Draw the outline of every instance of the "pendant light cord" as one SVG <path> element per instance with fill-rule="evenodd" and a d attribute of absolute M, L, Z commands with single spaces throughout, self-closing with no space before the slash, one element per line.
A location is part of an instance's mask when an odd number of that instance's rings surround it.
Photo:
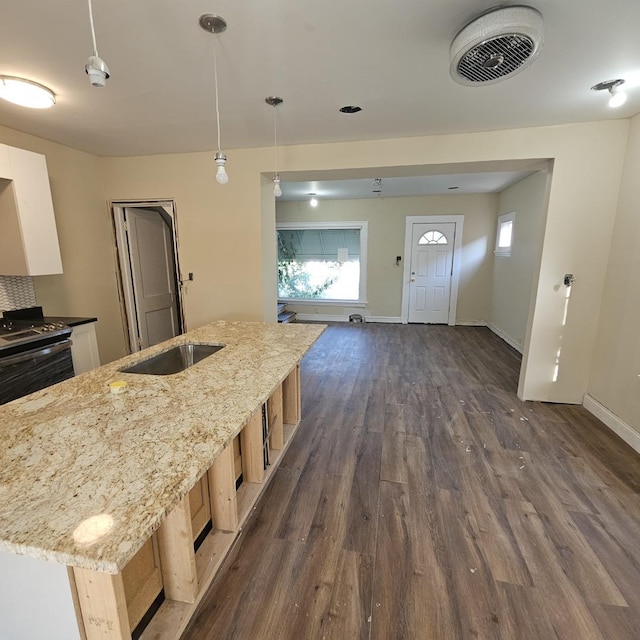
<path fill-rule="evenodd" d="M 217 140 L 218 152 L 221 152 L 220 118 L 219 106 L 218 89 L 218 78 L 217 69 L 216 48 L 215 39 L 214 37 L 213 46 L 214 76 L 215 92 L 215 105 L 216 111 L 217 133 Z"/>
<path fill-rule="evenodd" d="M 89 16 L 90 20 L 90 24 L 92 36 L 93 46 L 93 55 L 98 57 L 98 53 L 96 39 L 94 23 L 93 17 L 92 6 L 92 1 L 88 0 Z"/>
<path fill-rule="evenodd" d="M 277 178 L 278 176 L 278 155 L 277 132 L 277 105 L 275 105 L 274 110 L 274 137 L 275 159 L 275 172 Z"/>

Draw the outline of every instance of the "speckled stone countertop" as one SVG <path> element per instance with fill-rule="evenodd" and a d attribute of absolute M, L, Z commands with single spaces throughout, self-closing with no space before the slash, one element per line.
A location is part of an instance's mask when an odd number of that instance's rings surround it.
<path fill-rule="evenodd" d="M 0 550 L 114 574 L 122 569 L 174 506 L 190 490 L 229 441 L 238 434 L 255 410 L 268 398 L 325 329 L 322 325 L 216 322 L 0 407 Z M 168 376 L 155 376 L 119 373 L 118 369 L 188 341 L 226 345 L 220 351 L 180 373 Z M 97 517 L 98 524 L 113 523 L 108 533 L 92 544 L 78 543 L 79 533 Z M 126 379 L 129 389 L 121 395 L 110 394 L 109 382 Z"/>

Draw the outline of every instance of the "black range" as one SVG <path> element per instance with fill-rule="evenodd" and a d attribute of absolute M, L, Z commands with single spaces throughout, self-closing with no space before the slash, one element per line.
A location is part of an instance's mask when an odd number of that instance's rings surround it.
<path fill-rule="evenodd" d="M 71 354 L 71 328 L 60 321 L 51 322 L 44 318 L 41 306 L 11 311 L 5 311 L 0 322 L 0 405 L 74 376 Z"/>

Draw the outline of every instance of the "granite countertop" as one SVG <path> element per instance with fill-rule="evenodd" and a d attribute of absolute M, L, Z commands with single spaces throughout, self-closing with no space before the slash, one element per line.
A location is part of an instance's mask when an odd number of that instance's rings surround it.
<path fill-rule="evenodd" d="M 0 550 L 110 573 L 121 570 L 184 495 L 191 489 L 228 442 L 237 435 L 255 410 L 268 398 L 325 329 L 323 325 L 216 322 L 0 407 Z M 168 376 L 154 376 L 119 373 L 120 368 L 187 341 L 224 344 L 225 348 L 181 373 Z M 86 527 L 93 522 L 110 530 L 93 543 L 82 542 Z M 110 394 L 109 382 L 126 379 L 129 389 L 121 395 Z"/>

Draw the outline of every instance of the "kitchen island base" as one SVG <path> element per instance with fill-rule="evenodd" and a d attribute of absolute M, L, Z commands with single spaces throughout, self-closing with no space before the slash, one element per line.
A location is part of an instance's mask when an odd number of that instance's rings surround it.
<path fill-rule="evenodd" d="M 233 441 L 229 441 L 205 475 L 204 482 L 197 483 L 192 491 L 198 492 L 197 503 L 203 486 L 207 486 L 212 527 L 195 552 L 193 542 L 200 532 L 193 530 L 194 515 L 192 511 L 193 497 L 187 494 L 162 522 L 157 532 L 162 587 L 166 599 L 139 636 L 141 640 L 178 640 L 217 574 L 257 501 L 263 492 L 291 442 L 301 416 L 300 368 L 297 364 L 282 383 L 278 385 L 266 402 L 255 411 L 240 433 L 243 481 L 237 489 Z M 71 568 L 71 587 L 77 594 L 77 614 L 82 637 L 88 640 L 131 640 L 131 634 L 141 619 L 139 594 L 125 595 L 126 566 L 123 572 L 112 574 L 80 568 Z M 157 593 L 152 590 L 146 595 L 149 607 L 155 600 Z M 133 606 L 134 598 L 138 596 L 138 605 Z"/>

